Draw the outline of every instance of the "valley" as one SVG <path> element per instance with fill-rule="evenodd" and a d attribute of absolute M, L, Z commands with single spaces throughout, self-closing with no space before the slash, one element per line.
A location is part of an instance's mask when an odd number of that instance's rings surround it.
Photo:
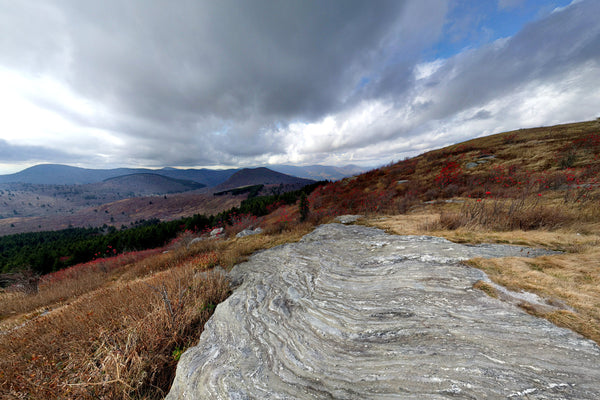
<path fill-rule="evenodd" d="M 219 184 L 210 188 L 204 184 L 196 181 L 168 177 L 160 174 L 143 172 L 107 178 L 99 182 L 82 184 L 0 183 L 0 235 L 49 230 L 57 230 L 72 227 L 94 227 L 106 225 L 118 228 L 131 226 L 137 221 L 150 219 L 171 220 L 196 214 L 212 215 L 237 206 L 249 194 L 214 196 L 219 191 L 252 185 L 262 185 L 254 195 L 266 195 L 296 190 L 315 181 L 283 174 L 264 168 L 244 169 L 212 178 L 210 182 Z M 27 180 L 38 181 L 49 173 L 39 166 L 37 178 L 30 174 Z M 53 171 L 57 168 L 50 165 L 49 170 Z M 58 181 L 67 179 L 59 177 Z"/>

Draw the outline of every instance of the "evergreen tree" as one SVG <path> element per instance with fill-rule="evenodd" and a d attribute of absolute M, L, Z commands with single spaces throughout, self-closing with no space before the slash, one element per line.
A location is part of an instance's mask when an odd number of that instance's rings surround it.
<path fill-rule="evenodd" d="M 299 206 L 300 220 L 302 222 L 306 220 L 308 216 L 309 212 L 309 204 L 306 193 L 302 192 L 300 196 Z"/>

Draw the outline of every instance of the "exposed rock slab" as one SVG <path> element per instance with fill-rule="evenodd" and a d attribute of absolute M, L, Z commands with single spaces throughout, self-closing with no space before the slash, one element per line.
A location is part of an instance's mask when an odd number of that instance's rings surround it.
<path fill-rule="evenodd" d="M 178 366 L 176 379 L 167 399 L 562 399 L 597 399 L 600 392 L 600 347 L 568 330 L 559 328 L 545 320 L 533 317 L 513 305 L 489 297 L 471 286 L 485 276 L 482 272 L 459 264 L 460 259 L 514 255 L 536 255 L 538 251 L 502 245 L 464 246 L 438 238 L 419 236 L 393 236 L 372 228 L 331 224 L 320 227 L 297 243 L 282 246 L 256 254 L 249 261 L 234 268 L 231 276 L 241 284 L 225 302 L 219 305 L 206 326 L 198 345 L 184 353 Z"/>
<path fill-rule="evenodd" d="M 255 229 L 245 229 L 236 234 L 236 237 L 239 238 L 259 234 L 263 232 L 262 228 L 258 227 Z"/>

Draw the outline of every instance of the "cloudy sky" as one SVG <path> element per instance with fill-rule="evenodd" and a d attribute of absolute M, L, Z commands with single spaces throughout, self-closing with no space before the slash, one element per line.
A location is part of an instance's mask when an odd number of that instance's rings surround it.
<path fill-rule="evenodd" d="M 163 167 L 226 166 L 252 166 L 276 164 L 378 165 L 466 139 L 512 129 L 592 119 L 600 117 L 600 0 L 391 0 L 365 1 L 337 0 L 205 0 L 0 0 L 0 173 L 10 173 L 38 163 L 57 163 L 96 168 L 123 166 Z"/>

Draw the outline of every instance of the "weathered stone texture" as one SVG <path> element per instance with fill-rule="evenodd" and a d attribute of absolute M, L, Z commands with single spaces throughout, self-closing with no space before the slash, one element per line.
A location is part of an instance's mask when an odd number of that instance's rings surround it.
<path fill-rule="evenodd" d="M 471 286 L 485 276 L 482 272 L 459 264 L 459 260 L 475 257 L 496 257 L 506 255 L 535 255 L 537 251 L 500 245 L 464 246 L 438 238 L 419 236 L 393 236 L 372 228 L 331 224 L 320 227 L 297 243 L 282 246 L 256 254 L 249 261 L 234 268 L 231 277 L 240 284 L 228 300 L 218 306 L 214 315 L 207 324 L 198 345 L 184 353 L 180 361 L 175 382 L 167 399 L 550 399 L 597 399 L 600 392 L 600 350 L 596 344 L 544 320 L 530 316 L 515 306 L 489 297 Z"/>

